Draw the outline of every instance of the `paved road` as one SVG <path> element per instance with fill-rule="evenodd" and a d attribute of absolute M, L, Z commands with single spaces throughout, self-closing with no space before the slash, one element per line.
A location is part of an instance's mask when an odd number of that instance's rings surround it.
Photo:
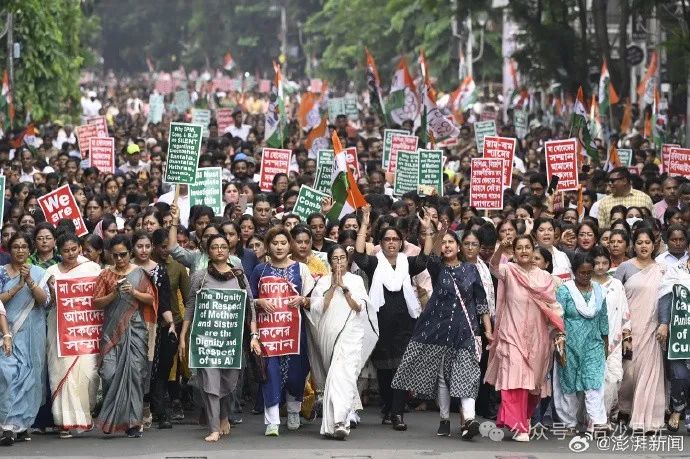
<path fill-rule="evenodd" d="M 478 437 L 471 442 L 460 441 L 457 426 L 452 437 L 436 437 L 435 433 L 438 425 L 438 414 L 433 412 L 411 413 L 405 417 L 410 429 L 406 432 L 395 432 L 388 426 L 382 426 L 373 408 L 364 414 L 362 426 L 354 431 L 347 441 L 324 440 L 319 436 L 319 423 L 305 426 L 297 432 L 289 432 L 283 427 L 280 438 L 264 438 L 262 416 L 247 415 L 242 425 L 233 428 L 232 435 L 215 444 L 207 444 L 202 440 L 206 433 L 205 428 L 190 424 L 175 425 L 173 430 L 162 431 L 155 429 L 146 432 L 142 439 L 129 439 L 122 436 L 105 436 L 99 432 L 90 432 L 68 440 L 62 440 L 53 435 L 34 435 L 32 442 L 16 444 L 12 447 L 0 449 L 0 457 L 95 458 L 202 458 L 215 459 L 236 457 L 251 459 L 272 458 L 287 459 L 320 458 L 328 459 L 371 458 L 424 458 L 455 459 L 459 458 L 544 459 L 579 457 L 640 456 L 650 458 L 680 456 L 690 457 L 690 437 L 676 437 L 673 444 L 668 438 L 657 442 L 642 436 L 646 444 L 635 443 L 629 438 L 625 441 L 616 442 L 616 446 L 624 451 L 612 454 L 613 442 L 601 450 L 592 442 L 586 452 L 576 454 L 569 449 L 570 437 L 563 440 L 554 438 L 542 439 L 525 444 L 512 441 L 508 432 L 502 441 L 494 441 L 487 437 Z"/>

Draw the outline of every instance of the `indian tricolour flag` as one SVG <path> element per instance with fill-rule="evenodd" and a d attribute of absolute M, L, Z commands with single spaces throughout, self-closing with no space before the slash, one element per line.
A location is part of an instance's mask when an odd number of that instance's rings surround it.
<path fill-rule="evenodd" d="M 338 220 L 343 216 L 353 212 L 367 203 L 360 191 L 358 187 L 352 171 L 347 168 L 347 153 L 343 148 L 336 132 L 333 132 L 331 139 L 332 139 L 334 151 L 334 160 L 332 174 L 332 182 L 331 189 L 333 201 L 333 207 L 327 216 L 329 220 L 334 221 Z"/>
<path fill-rule="evenodd" d="M 265 135 L 267 146 L 274 148 L 282 148 L 285 135 L 284 130 L 287 125 L 286 113 L 283 96 L 283 90 L 282 77 L 280 65 L 275 62 L 273 64 L 275 73 L 275 77 L 267 113 L 265 117 Z"/>
<path fill-rule="evenodd" d="M 405 58 L 401 58 L 394 76 L 391 86 L 387 107 L 390 118 L 394 123 L 401 125 L 404 121 L 409 120 L 415 121 L 419 115 L 420 103 L 414 82 L 409 72 Z"/>
<path fill-rule="evenodd" d="M 462 112 L 466 111 L 469 107 L 477 101 L 478 97 L 476 84 L 471 76 L 467 76 L 456 90 L 452 94 L 450 104 L 454 110 L 452 111 Z"/>
<path fill-rule="evenodd" d="M 580 85 L 573 108 L 571 123 L 572 128 L 580 130 L 581 128 L 582 134 L 581 141 L 588 155 L 594 163 L 598 165 L 599 159 L 597 149 L 593 142 L 587 123 L 588 114 L 585 108 L 583 90 Z"/>
<path fill-rule="evenodd" d="M 602 65 L 599 83 L 598 94 L 599 107 L 601 113 L 607 113 L 610 106 L 617 104 L 619 102 L 619 98 L 611 82 L 606 60 L 604 60 Z"/>
<path fill-rule="evenodd" d="M 14 107 L 11 92 L 10 93 L 9 77 L 6 69 L 3 74 L 1 94 L 0 95 L 0 107 L 5 113 L 6 118 L 10 127 L 13 125 L 14 115 Z"/>

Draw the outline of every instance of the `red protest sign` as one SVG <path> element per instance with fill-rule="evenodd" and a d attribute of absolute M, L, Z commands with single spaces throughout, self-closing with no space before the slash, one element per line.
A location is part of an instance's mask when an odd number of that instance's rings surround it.
<path fill-rule="evenodd" d="M 504 166 L 505 160 L 501 159 L 479 158 L 473 158 L 471 162 L 470 204 L 470 206 L 479 209 L 503 209 L 503 189 L 502 182 L 504 171 Z"/>
<path fill-rule="evenodd" d="M 578 147 L 576 138 L 562 140 L 548 141 L 545 144 L 545 151 L 547 178 L 550 184 L 553 175 L 559 176 L 559 180 L 556 191 L 558 192 L 578 189 L 577 156 Z"/>
<path fill-rule="evenodd" d="M 669 171 L 670 153 L 672 148 L 678 148 L 682 147 L 678 144 L 663 144 L 661 150 L 661 158 L 662 166 L 661 173 Z"/>
<path fill-rule="evenodd" d="M 289 174 L 289 170 L 292 151 L 288 149 L 263 148 L 261 163 L 260 190 L 268 192 L 272 191 L 272 181 L 276 174 L 281 173 Z"/>
<path fill-rule="evenodd" d="M 264 346 L 268 357 L 296 354 L 300 354 L 300 330 L 301 324 L 299 308 L 288 307 L 288 302 L 299 294 L 285 278 L 274 276 L 264 276 L 259 282 L 259 298 L 267 300 L 274 306 L 274 312 L 270 313 L 261 310 L 257 311 L 257 327 L 260 341 Z"/>
<path fill-rule="evenodd" d="M 690 179 L 690 148 L 684 148 L 674 147 L 670 149 L 668 173 L 671 176 L 683 176 Z"/>
<path fill-rule="evenodd" d="M 212 89 L 215 93 L 215 91 L 220 91 L 229 92 L 233 90 L 233 80 L 228 77 L 223 77 L 221 78 L 216 78 L 212 80 Z"/>
<path fill-rule="evenodd" d="M 408 151 L 413 152 L 417 151 L 418 141 L 418 136 L 399 134 L 395 134 L 391 136 L 391 141 L 390 158 L 388 164 L 388 168 L 387 172 L 394 173 L 397 165 L 397 155 L 398 151 Z"/>
<path fill-rule="evenodd" d="M 111 173 L 115 173 L 115 155 L 114 138 L 108 137 L 106 138 L 90 138 L 90 143 L 89 147 L 90 155 L 90 163 L 91 167 L 96 167 L 100 172 Z"/>
<path fill-rule="evenodd" d="M 510 187 L 512 183 L 512 175 L 513 161 L 516 144 L 516 139 L 494 136 L 484 136 L 484 153 L 482 157 L 492 159 L 502 159 L 506 160 L 504 164 L 503 187 Z"/>
<path fill-rule="evenodd" d="M 104 318 L 104 310 L 95 308 L 92 303 L 97 276 L 55 279 L 58 350 L 58 357 L 98 354 Z"/>
<path fill-rule="evenodd" d="M 360 178 L 360 168 L 358 160 L 358 156 L 356 147 L 350 147 L 345 149 L 346 155 L 346 164 L 347 168 L 353 172 L 353 175 L 356 181 Z"/>
<path fill-rule="evenodd" d="M 71 219 L 74 223 L 76 230 L 76 235 L 81 236 L 88 233 L 83 219 L 74 197 L 68 185 L 64 185 L 38 198 L 38 202 L 44 214 L 47 221 L 56 226 L 61 219 Z"/>
<path fill-rule="evenodd" d="M 108 137 L 107 127 L 103 128 L 103 123 L 95 118 L 103 118 L 101 117 L 95 117 L 93 123 L 86 122 L 88 124 L 76 127 L 76 134 L 82 159 L 89 157 L 89 147 L 91 138 L 101 138 Z"/>
<path fill-rule="evenodd" d="M 215 111 L 218 130 L 219 135 L 222 135 L 228 127 L 234 123 L 232 115 L 233 109 L 227 108 L 222 108 L 220 109 L 216 109 Z"/>
<path fill-rule="evenodd" d="M 86 124 L 90 125 L 94 125 L 98 127 L 98 132 L 102 134 L 102 137 L 108 137 L 108 132 L 107 121 L 105 116 L 94 116 L 86 118 Z"/>

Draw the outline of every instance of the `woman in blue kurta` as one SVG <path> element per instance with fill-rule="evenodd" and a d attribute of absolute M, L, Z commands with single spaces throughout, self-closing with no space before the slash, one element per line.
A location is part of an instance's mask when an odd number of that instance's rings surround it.
<path fill-rule="evenodd" d="M 39 284 L 45 272 L 42 268 L 26 264 L 32 248 L 32 241 L 23 233 L 16 233 L 8 242 L 10 253 L 10 264 L 0 267 L 0 301 L 5 305 L 7 320 L 10 326 L 13 344 L 10 356 L 0 355 L 0 426 L 3 432 L 0 441 L 1 445 L 10 445 L 16 440 L 30 440 L 27 430 L 32 424 L 42 403 L 45 399 L 45 394 L 46 320 L 44 308 L 48 297 L 48 290 L 46 284 Z"/>
<path fill-rule="evenodd" d="M 264 404 L 264 415 L 266 427 L 265 436 L 278 436 L 280 421 L 279 404 L 283 401 L 287 402 L 288 421 L 287 426 L 289 430 L 296 430 L 301 426 L 299 417 L 306 379 L 310 369 L 309 364 L 306 331 L 307 327 L 300 310 L 301 327 L 299 354 L 271 357 L 266 358 L 267 381 L 261 388 Z M 265 312 L 272 312 L 275 304 L 263 294 L 261 287 L 262 282 L 280 283 L 285 281 L 289 284 L 288 288 L 294 292 L 288 301 L 288 307 L 308 309 L 310 304 L 309 296 L 315 284 L 314 280 L 306 265 L 292 260 L 288 258 L 292 244 L 292 239 L 287 229 L 281 225 L 270 229 L 266 235 L 265 244 L 270 259 L 269 263 L 261 263 L 254 268 L 250 280 L 253 296 L 256 300 L 256 306 Z"/>
<path fill-rule="evenodd" d="M 585 410 L 589 419 L 583 420 L 588 429 L 606 428 L 607 420 L 604 397 L 604 382 L 608 344 L 608 319 L 605 293 L 600 284 L 591 281 L 594 265 L 594 259 L 590 254 L 580 253 L 575 256 L 572 264 L 574 279 L 566 282 L 556 290 L 556 298 L 563 308 L 566 336 L 565 346 L 566 362 L 565 366 L 558 365 L 554 373 L 554 400 L 558 415 L 568 428 L 575 428 L 578 422 L 577 415 L 580 402 L 578 394 L 584 393 Z"/>

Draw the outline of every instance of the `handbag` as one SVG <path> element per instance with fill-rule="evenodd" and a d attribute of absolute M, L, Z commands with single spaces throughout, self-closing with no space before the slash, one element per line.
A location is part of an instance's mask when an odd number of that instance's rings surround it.
<path fill-rule="evenodd" d="M 453 284 L 455 289 L 456 295 L 459 301 L 463 311 L 469 327 L 474 336 L 475 357 L 479 363 L 481 359 L 482 351 L 482 340 L 481 336 L 474 335 L 474 331 L 467 310 L 456 282 L 453 277 Z"/>
<path fill-rule="evenodd" d="M 268 380 L 267 370 L 267 366 L 266 353 L 263 343 L 259 340 L 258 342 L 262 353 L 258 355 L 250 350 L 249 351 L 253 365 L 255 380 L 260 384 L 266 384 Z"/>

